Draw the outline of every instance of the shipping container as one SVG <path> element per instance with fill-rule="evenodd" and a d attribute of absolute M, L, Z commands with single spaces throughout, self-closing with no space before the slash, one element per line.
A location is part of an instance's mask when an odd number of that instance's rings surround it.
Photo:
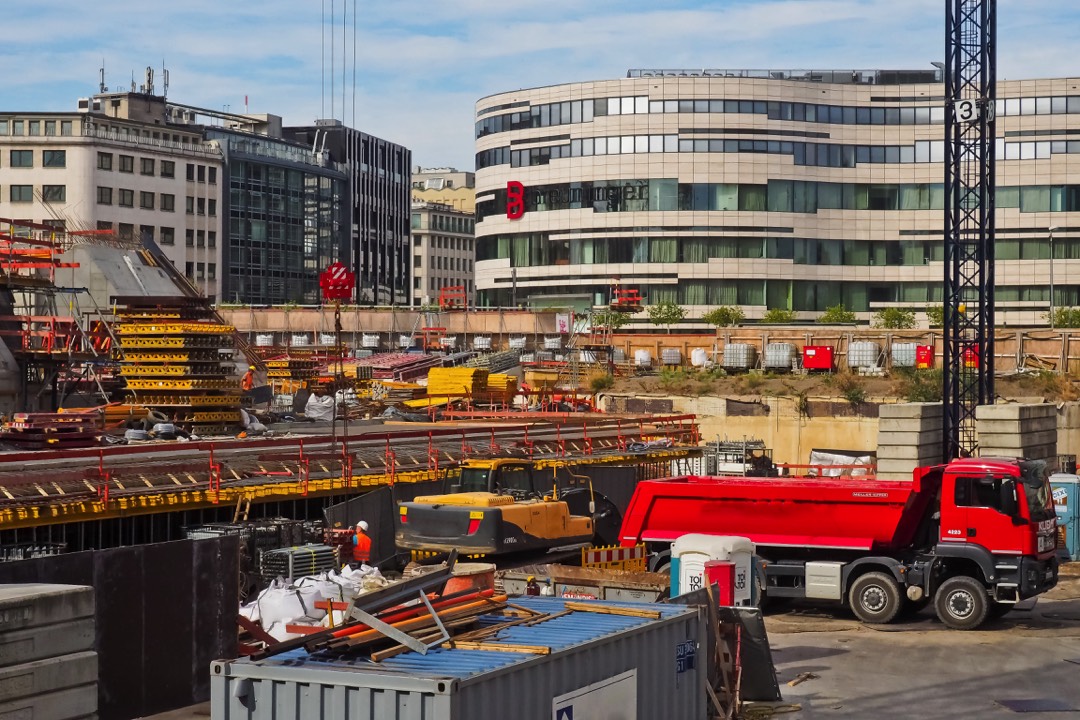
<path fill-rule="evenodd" d="M 519 625 L 501 631 L 498 643 L 550 647 L 550 655 L 480 650 L 432 649 L 425 656 L 411 651 L 375 664 L 365 659 L 340 659 L 298 650 L 260 661 L 240 660 L 211 663 L 211 716 L 213 720 L 289 720 L 300 718 L 331 720 L 539 720 L 598 717 L 601 708 L 611 717 L 676 720 L 701 720 L 706 717 L 707 625 L 703 608 L 645 603 L 599 603 L 599 605 L 659 611 L 659 619 L 576 611 L 530 626 Z M 516 597 L 515 604 L 552 615 L 565 611 L 568 600 L 545 597 Z M 485 626 L 505 622 L 505 618 L 491 616 L 480 619 Z"/>

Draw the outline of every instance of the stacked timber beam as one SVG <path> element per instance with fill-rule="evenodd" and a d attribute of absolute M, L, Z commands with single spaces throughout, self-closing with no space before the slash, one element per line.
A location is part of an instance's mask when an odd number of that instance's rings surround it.
<path fill-rule="evenodd" d="M 221 434 L 229 432 L 240 420 L 240 400 L 239 381 L 233 361 L 235 328 L 216 321 L 211 307 L 204 298 L 172 297 L 114 297 L 119 323 L 117 329 L 121 347 L 121 371 L 127 382 L 127 390 L 137 402 L 157 410 L 185 429 L 202 434 Z"/>
<path fill-rule="evenodd" d="M 878 445 L 877 454 L 877 476 L 882 479 L 893 480 L 911 480 L 914 468 L 935 464 L 941 461 L 943 417 L 942 403 L 901 403 L 881 405 L 879 411 Z"/>
<path fill-rule="evenodd" d="M 95 413 L 81 412 L 83 413 L 17 413 L 13 415 L 12 420 L 3 424 L 3 432 L 0 439 L 21 449 L 33 450 L 87 447 L 98 444 L 101 433 L 101 424 L 99 416 Z"/>
<path fill-rule="evenodd" d="M 1014 457 L 1032 460 L 1043 460 L 1053 465 L 1057 462 L 1057 408 L 1050 404 L 1000 404 L 976 407 L 977 434 L 980 457 Z"/>

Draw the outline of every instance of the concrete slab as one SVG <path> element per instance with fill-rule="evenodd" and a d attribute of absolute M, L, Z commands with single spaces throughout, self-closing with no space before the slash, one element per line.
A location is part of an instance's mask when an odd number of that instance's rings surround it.
<path fill-rule="evenodd" d="M 94 716 L 97 711 L 97 684 L 91 684 L 0 703 L 0 718 L 25 719 L 46 718 L 50 720 L 80 720 Z"/>
<path fill-rule="evenodd" d="M 940 455 L 940 444 L 933 445 L 921 446 L 914 444 L 906 445 L 893 445 L 879 446 L 877 452 L 878 458 L 897 459 L 908 459 L 919 460 Z"/>
<path fill-rule="evenodd" d="M 940 429 L 933 429 L 917 431 L 884 431 L 879 429 L 878 438 L 879 453 L 882 446 L 893 446 L 916 445 L 920 446 L 933 445 L 940 447 L 942 442 L 942 433 Z"/>
<path fill-rule="evenodd" d="M 988 431 L 984 431 L 984 426 L 980 426 L 978 436 L 979 447 L 1010 448 L 1021 448 L 1045 445 L 1056 445 L 1058 433 L 1054 427 L 1040 431 L 1034 427 L 1022 432 L 998 432 L 996 427 Z"/>
<path fill-rule="evenodd" d="M 27 697 L 34 697 L 51 692 L 84 685 L 96 685 L 98 677 L 98 660 L 96 652 L 80 652 L 6 667 L 0 670 L 0 703 Z"/>
<path fill-rule="evenodd" d="M 934 431 L 940 432 L 944 426 L 941 418 L 911 419 L 901 419 L 881 418 L 878 423 L 879 431 L 913 432 Z"/>
<path fill-rule="evenodd" d="M 94 596 L 92 588 L 84 586 L 34 583 L 0 585 L 0 637 L 7 632 L 94 616 Z"/>
<path fill-rule="evenodd" d="M 894 404 L 882 404 L 879 408 L 879 419 L 892 419 L 939 418 L 943 416 L 943 403 L 896 403 Z"/>
<path fill-rule="evenodd" d="M 0 667 L 25 663 L 41 659 L 61 656 L 94 649 L 95 627 L 93 618 L 83 618 L 72 621 L 8 632 L 0 634 Z"/>
<path fill-rule="evenodd" d="M 1001 404 L 980 406 L 976 408 L 976 420 L 1027 420 L 1050 417 L 1056 420 L 1057 410 L 1055 405 L 1047 403 L 1040 404 Z"/>
<path fill-rule="evenodd" d="M 977 431 L 980 435 L 984 433 L 995 433 L 1000 434 L 1005 433 L 1024 434 L 1030 432 L 1056 431 L 1058 427 L 1055 418 L 1038 418 L 1022 420 L 977 420 Z"/>

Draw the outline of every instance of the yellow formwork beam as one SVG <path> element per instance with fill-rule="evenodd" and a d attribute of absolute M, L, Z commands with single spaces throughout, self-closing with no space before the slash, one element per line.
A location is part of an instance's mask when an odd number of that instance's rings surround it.
<path fill-rule="evenodd" d="M 233 326 L 216 323 L 191 322 L 185 323 L 158 323 L 124 322 L 119 325 L 117 332 L 120 336 L 143 335 L 179 335 L 194 334 L 203 335 L 207 334 L 230 335 L 236 330 Z"/>
<path fill-rule="evenodd" d="M 224 486 L 217 491 L 202 487 L 196 488 L 180 485 L 173 492 L 145 493 L 112 497 L 107 501 L 88 499 L 58 502 L 45 505 L 25 505 L 0 509 L 0 530 L 17 529 L 75 522 L 98 520 L 235 505 L 237 500 L 250 498 L 253 503 L 300 499 L 368 490 L 389 485 L 389 474 L 353 475 L 349 484 L 341 477 L 309 480 L 306 485 L 298 480 L 271 482 L 260 485 Z M 434 471 L 422 470 L 395 474 L 395 482 L 408 484 L 436 479 Z"/>

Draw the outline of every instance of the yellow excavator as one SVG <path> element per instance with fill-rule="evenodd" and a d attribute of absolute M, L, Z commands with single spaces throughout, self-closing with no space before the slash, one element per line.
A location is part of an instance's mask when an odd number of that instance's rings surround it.
<path fill-rule="evenodd" d="M 413 501 L 400 504 L 395 539 L 399 549 L 445 552 L 455 549 L 464 554 L 498 555 L 540 551 L 595 541 L 609 543 L 615 542 L 621 521 L 621 512 L 609 499 L 593 491 L 589 477 L 574 474 L 567 461 L 507 459 L 471 459 L 463 463 L 447 494 L 416 497 Z"/>

